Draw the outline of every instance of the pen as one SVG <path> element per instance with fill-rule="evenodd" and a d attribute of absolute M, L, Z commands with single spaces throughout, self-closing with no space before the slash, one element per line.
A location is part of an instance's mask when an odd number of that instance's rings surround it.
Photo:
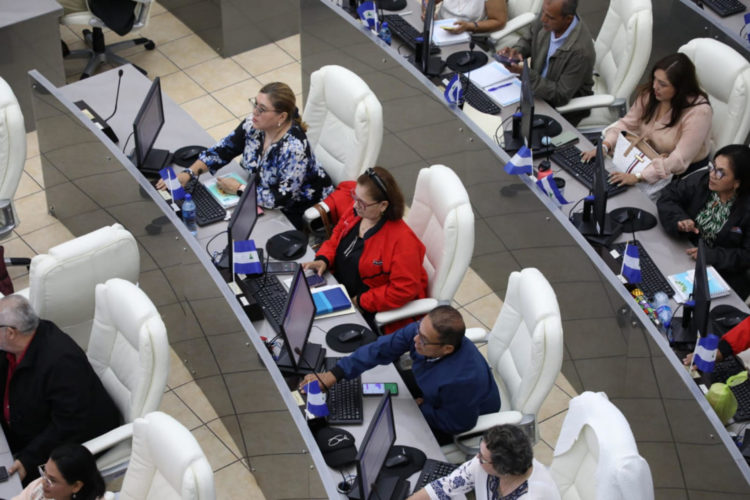
<path fill-rule="evenodd" d="M 504 84 L 499 85 L 495 87 L 488 89 L 487 92 L 492 92 L 508 86 L 512 85 L 513 82 L 512 81 Z"/>

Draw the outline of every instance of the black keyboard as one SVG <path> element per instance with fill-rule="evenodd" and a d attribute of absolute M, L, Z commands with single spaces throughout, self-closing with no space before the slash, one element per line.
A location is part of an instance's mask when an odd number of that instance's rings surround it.
<path fill-rule="evenodd" d="M 383 20 L 387 22 L 392 35 L 398 38 L 413 51 L 416 50 L 417 42 L 417 38 L 420 38 L 424 35 L 420 32 L 401 16 L 397 14 L 388 14 L 383 16 Z M 430 54 L 436 54 L 440 53 L 441 49 L 432 43 L 430 45 Z"/>
<path fill-rule="evenodd" d="M 581 161 L 581 150 L 573 144 L 569 144 L 556 148 L 549 158 L 569 174 L 574 177 L 586 187 L 591 190 L 593 186 L 593 162 L 585 163 Z M 607 188 L 608 198 L 625 191 L 626 187 L 607 184 Z"/>
<path fill-rule="evenodd" d="M 715 363 L 713 371 L 710 374 L 711 383 L 725 383 L 728 378 L 738 373 L 742 372 L 745 368 L 741 361 L 737 357 L 733 356 L 721 361 Z"/>
<path fill-rule="evenodd" d="M 501 109 L 484 91 L 473 84 L 465 75 L 461 75 L 461 80 L 464 90 L 464 100 L 474 108 L 483 113 L 495 115 L 500 113 Z M 447 81 L 451 80 L 456 73 L 452 73 L 447 76 Z"/>
<path fill-rule="evenodd" d="M 702 0 L 704 4 L 717 13 L 720 17 L 726 17 L 745 11 L 746 7 L 743 3 L 738 0 Z"/>
<path fill-rule="evenodd" d="M 199 182 L 195 182 L 192 190 L 190 193 L 196 206 L 196 222 L 198 226 L 203 226 L 224 220 L 226 216 L 226 211 L 218 201 L 214 197 L 204 185 Z"/>
<path fill-rule="evenodd" d="M 733 417 L 735 421 L 745 421 L 750 420 L 750 378 L 742 383 L 737 385 L 730 385 L 729 387 L 736 399 L 738 404 L 737 411 Z"/>
<path fill-rule="evenodd" d="M 327 404 L 329 411 L 328 424 L 335 425 L 355 425 L 363 423 L 363 397 L 361 376 L 354 379 L 343 379 L 336 382 L 333 386 L 328 389 Z M 338 358 L 326 358 L 326 369 L 331 370 L 338 360 Z"/>
<path fill-rule="evenodd" d="M 636 240 L 635 243 L 639 248 L 639 262 L 641 274 L 641 281 L 637 286 L 642 290 L 649 300 L 653 300 L 655 293 L 662 290 L 669 298 L 673 297 L 675 293 L 668 280 L 660 271 L 640 242 Z M 613 248 L 621 255 L 616 259 L 619 266 L 621 266 L 624 252 L 625 252 L 626 242 L 613 244 Z"/>
<path fill-rule="evenodd" d="M 252 277 L 246 277 L 242 282 L 241 287 L 245 293 L 251 295 L 262 309 L 264 315 L 275 332 L 280 333 L 281 329 L 281 325 L 285 311 L 288 294 L 287 290 L 276 275 L 272 274 L 266 274 L 262 276 Z"/>
<path fill-rule="evenodd" d="M 436 480 L 446 476 L 453 472 L 458 466 L 458 465 L 451 463 L 434 460 L 428 458 L 425 462 L 413 492 L 415 492 L 424 487 L 428 484 Z"/>

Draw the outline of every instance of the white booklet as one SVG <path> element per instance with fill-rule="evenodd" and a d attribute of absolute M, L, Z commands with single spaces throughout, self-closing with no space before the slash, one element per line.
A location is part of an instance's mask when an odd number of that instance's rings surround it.
<path fill-rule="evenodd" d="M 684 303 L 692 292 L 693 288 L 694 276 L 695 270 L 691 269 L 684 272 L 668 276 L 669 281 L 675 291 L 674 300 L 679 303 Z M 713 266 L 707 266 L 707 272 L 709 283 L 709 291 L 711 299 L 724 296 L 731 293 L 731 289 L 721 276 Z"/>
<path fill-rule="evenodd" d="M 507 106 L 516 103 L 520 101 L 521 87 L 521 81 L 503 65 L 497 61 L 493 61 L 480 68 L 472 71 L 468 75 L 473 84 L 486 92 L 490 97 L 494 101 L 501 107 Z"/>
<path fill-rule="evenodd" d="M 470 40 L 470 35 L 467 31 L 456 35 L 450 31 L 457 19 L 452 19 L 434 20 L 432 28 L 432 43 L 439 47 L 464 43 L 468 43 Z"/>

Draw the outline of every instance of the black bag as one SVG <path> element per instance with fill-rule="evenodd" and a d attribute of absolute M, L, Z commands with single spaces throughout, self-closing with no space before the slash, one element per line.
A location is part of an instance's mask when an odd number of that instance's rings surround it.
<path fill-rule="evenodd" d="M 130 32 L 135 21 L 135 9 L 137 2 L 130 0 L 89 0 L 89 5 L 91 12 L 102 20 L 106 25 L 110 29 L 119 35 L 124 36 Z"/>

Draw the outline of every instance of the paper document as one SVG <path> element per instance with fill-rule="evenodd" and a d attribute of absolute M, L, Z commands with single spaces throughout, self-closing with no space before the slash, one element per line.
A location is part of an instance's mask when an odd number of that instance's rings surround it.
<path fill-rule="evenodd" d="M 695 270 L 691 269 L 684 272 L 668 276 L 668 280 L 675 292 L 674 300 L 679 303 L 684 303 L 692 292 L 694 279 Z M 711 299 L 724 296 L 731 293 L 731 289 L 716 270 L 713 266 L 707 266 L 707 272 L 709 283 L 709 291 Z"/>
<path fill-rule="evenodd" d="M 225 193 L 219 189 L 216 182 L 216 178 L 213 178 L 206 183 L 205 186 L 214 197 L 225 209 L 231 208 L 237 205 L 239 201 L 239 195 Z M 238 181 L 242 186 L 246 186 L 246 181 L 236 173 L 232 173 L 224 177 L 230 177 Z"/>
<path fill-rule="evenodd" d="M 520 101 L 521 87 L 521 81 L 503 65 L 497 61 L 493 61 L 480 68 L 470 72 L 468 76 L 474 85 L 484 90 L 497 105 L 504 107 L 516 103 Z"/>
<path fill-rule="evenodd" d="M 432 41 L 436 46 L 446 46 L 470 42 L 470 34 L 467 32 L 456 34 L 451 33 L 447 28 L 453 28 L 457 19 L 451 19 L 435 20 L 431 31 Z"/>

